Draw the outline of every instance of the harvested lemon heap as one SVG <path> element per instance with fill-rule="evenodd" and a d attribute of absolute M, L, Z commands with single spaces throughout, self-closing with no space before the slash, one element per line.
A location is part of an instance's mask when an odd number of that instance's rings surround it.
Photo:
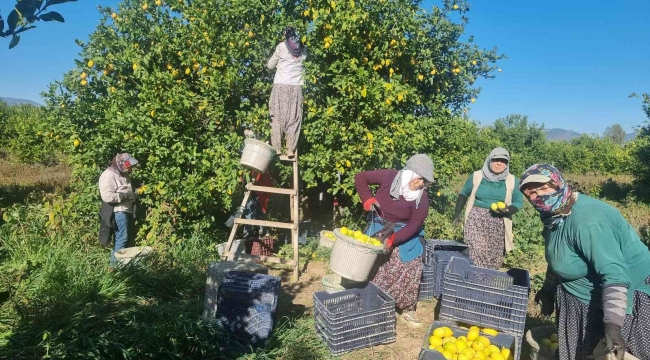
<path fill-rule="evenodd" d="M 336 241 L 336 237 L 332 232 L 328 231 L 326 231 L 325 233 L 324 231 L 324 236 L 331 240 L 332 241 Z"/>
<path fill-rule="evenodd" d="M 429 339 L 429 349 L 437 351 L 443 355 L 445 359 L 458 360 L 467 360 L 476 359 L 485 360 L 489 359 L 494 360 L 508 360 L 513 358 L 509 349 L 499 347 L 490 343 L 490 339 L 480 334 L 481 332 L 487 335 L 495 336 L 499 333 L 495 330 L 486 328 L 481 330 L 473 325 L 465 336 L 454 337 L 453 331 L 448 327 L 439 327 L 434 329 Z"/>
<path fill-rule="evenodd" d="M 557 349 L 558 349 L 558 337 L 557 333 L 554 333 L 549 336 L 549 338 L 543 338 L 540 342 L 541 345 L 548 348 L 553 351 Z"/>
<path fill-rule="evenodd" d="M 500 210 L 504 210 L 507 206 L 506 205 L 504 202 L 499 201 L 499 202 L 491 204 L 491 209 L 494 211 Z"/>
<path fill-rule="evenodd" d="M 377 239 L 364 234 L 361 231 L 357 230 L 356 231 L 347 229 L 346 227 L 342 227 L 340 230 L 341 233 L 356 240 L 357 241 L 374 246 L 380 247 L 383 246 L 383 243 Z"/>

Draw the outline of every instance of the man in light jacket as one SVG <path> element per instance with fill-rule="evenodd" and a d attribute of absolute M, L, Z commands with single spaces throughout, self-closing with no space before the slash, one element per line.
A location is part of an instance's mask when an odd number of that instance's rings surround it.
<path fill-rule="evenodd" d="M 105 246 L 109 246 L 111 232 L 108 230 L 108 238 L 102 239 L 102 234 L 106 235 L 106 223 L 110 228 L 113 223 L 115 227 L 115 244 L 114 249 L 111 254 L 110 266 L 114 267 L 118 264 L 115 256 L 115 252 L 127 247 L 128 240 L 132 234 L 130 234 L 134 201 L 136 200 L 136 194 L 133 190 L 130 178 L 131 170 L 139 162 L 128 153 L 122 153 L 115 156 L 111 162 L 110 166 L 102 173 L 99 179 L 99 188 L 101 197 L 103 204 L 100 214 L 103 223 L 100 227 L 100 240 Z M 112 207 L 113 219 L 105 219 L 107 207 Z"/>

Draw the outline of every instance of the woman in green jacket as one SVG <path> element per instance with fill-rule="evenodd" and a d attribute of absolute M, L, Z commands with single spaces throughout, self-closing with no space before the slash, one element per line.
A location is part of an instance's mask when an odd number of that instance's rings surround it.
<path fill-rule="evenodd" d="M 519 185 L 518 179 L 509 173 L 510 156 L 507 150 L 503 148 L 494 148 L 486 159 L 482 169 L 477 171 L 470 176 L 459 194 L 457 202 L 453 221 L 455 226 L 459 224 L 463 208 L 467 204 L 465 215 L 464 240 L 468 247 L 474 265 L 492 269 L 499 269 L 503 262 L 505 253 L 513 249 L 512 222 L 511 217 L 523 206 L 523 198 L 520 192 L 516 191 Z M 502 201 L 502 207 L 493 209 L 492 205 Z"/>
<path fill-rule="evenodd" d="M 548 267 L 545 283 L 534 299 L 542 303 L 542 313 L 551 315 L 556 296 L 556 318 L 558 331 L 560 359 L 584 359 L 592 354 L 599 341 L 604 338 L 608 348 L 613 351 L 618 359 L 623 359 L 625 350 L 640 359 L 650 359 L 650 251 L 642 242 L 634 229 L 615 208 L 601 201 L 572 190 L 557 169 L 547 164 L 536 164 L 525 171 L 520 180 L 522 193 L 539 213 L 544 226 L 545 254 Z"/>

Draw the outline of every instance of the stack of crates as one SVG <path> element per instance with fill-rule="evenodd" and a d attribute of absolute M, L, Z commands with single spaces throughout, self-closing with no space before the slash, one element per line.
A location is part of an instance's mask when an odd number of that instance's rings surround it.
<path fill-rule="evenodd" d="M 373 283 L 369 282 L 367 286 L 363 288 L 340 291 L 335 293 L 317 292 L 313 295 L 314 303 L 314 316 L 316 332 L 328 346 L 332 355 L 337 356 L 357 349 L 394 342 L 396 338 L 396 317 L 395 302 L 392 298 Z"/>
<path fill-rule="evenodd" d="M 452 257 L 461 257 L 466 259 L 471 262 L 469 255 L 469 250 L 467 246 L 461 243 L 449 240 L 426 240 L 423 261 L 423 270 L 418 299 L 421 300 L 428 300 L 434 298 L 439 299 L 442 293 L 444 276 L 447 265 Z"/>
<path fill-rule="evenodd" d="M 449 262 L 444 278 L 444 284 L 440 314 L 440 321 L 457 322 L 489 328 L 511 335 L 515 337 L 515 343 L 514 360 L 520 360 L 521 350 L 528 305 L 528 299 L 530 287 L 530 280 L 528 271 L 514 268 L 505 272 L 473 266 L 466 259 L 454 257 Z"/>
<path fill-rule="evenodd" d="M 273 327 L 281 281 L 279 277 L 246 272 L 230 271 L 226 275 L 218 290 L 217 300 L 216 323 L 228 333 L 253 346 L 261 346 L 270 338 Z"/>
<path fill-rule="evenodd" d="M 217 295 L 219 287 L 225 278 L 227 273 L 231 271 L 240 271 L 264 274 L 268 274 L 268 270 L 267 268 L 252 261 L 240 260 L 234 261 L 219 261 L 208 263 L 207 274 L 205 296 L 203 317 L 208 320 L 212 320 L 215 318 L 217 309 Z"/>

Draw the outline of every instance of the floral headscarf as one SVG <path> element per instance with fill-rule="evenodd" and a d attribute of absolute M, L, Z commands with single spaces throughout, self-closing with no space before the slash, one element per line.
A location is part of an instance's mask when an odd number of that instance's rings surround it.
<path fill-rule="evenodd" d="M 571 187 L 565 180 L 557 168 L 549 164 L 535 164 L 526 170 L 522 175 L 520 179 L 520 190 L 526 183 L 547 183 L 551 181 L 560 188 L 553 193 L 546 195 L 539 195 L 533 200 L 529 200 L 531 204 L 540 214 L 540 218 L 546 227 L 553 228 L 561 224 L 566 216 L 570 215 L 570 209 L 577 198 L 577 193 L 573 192 Z"/>
<path fill-rule="evenodd" d="M 292 56 L 297 57 L 301 56 L 303 51 L 304 46 L 297 31 L 292 27 L 286 27 L 284 32 L 285 34 L 285 41 L 287 48 L 292 55 Z"/>
<path fill-rule="evenodd" d="M 139 163 L 133 156 L 128 153 L 122 153 L 117 155 L 111 160 L 110 168 L 119 173 L 123 175 L 125 171 L 132 167 Z"/>

